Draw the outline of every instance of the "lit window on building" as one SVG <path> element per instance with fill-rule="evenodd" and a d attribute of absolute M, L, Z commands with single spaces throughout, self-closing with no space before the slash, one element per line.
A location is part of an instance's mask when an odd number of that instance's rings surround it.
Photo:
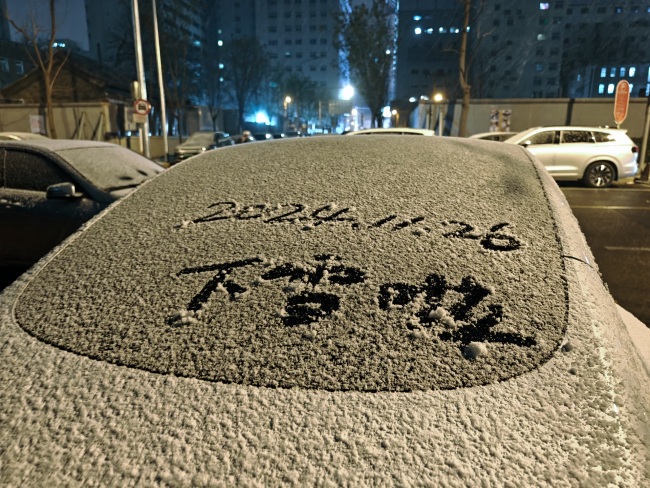
<path fill-rule="evenodd" d="M 438 29 L 439 33 L 446 33 L 447 31 L 447 29 L 443 27 L 441 27 Z"/>
<path fill-rule="evenodd" d="M 613 94 L 615 89 L 615 85 L 612 83 L 607 85 L 607 93 L 609 94 Z"/>
<path fill-rule="evenodd" d="M 541 41 L 545 40 L 547 36 L 544 34 L 538 34 L 537 36 L 537 40 L 540 41 Z"/>
<path fill-rule="evenodd" d="M 540 2 L 539 5 L 540 10 L 549 10 L 550 6 L 551 5 L 547 2 Z"/>
<path fill-rule="evenodd" d="M 422 20 L 422 16 L 420 15 L 414 15 L 413 18 L 414 21 L 418 21 Z"/>
<path fill-rule="evenodd" d="M 626 75 L 626 68 L 624 67 L 620 67 L 619 74 L 620 77 L 625 77 Z"/>
<path fill-rule="evenodd" d="M 628 72 L 630 77 L 634 77 L 636 73 L 636 68 L 634 67 L 630 67 Z"/>
<path fill-rule="evenodd" d="M 615 77 L 616 75 L 616 68 L 614 67 L 613 66 L 610 70 L 610 77 Z"/>
<path fill-rule="evenodd" d="M 605 89 L 605 85 L 603 84 L 599 84 L 598 87 L 598 94 L 604 94 Z"/>
<path fill-rule="evenodd" d="M 600 73 L 600 77 L 603 78 L 607 76 L 607 69 L 606 67 L 602 67 Z"/>
<path fill-rule="evenodd" d="M 630 83 L 629 86 L 629 92 L 630 94 L 633 93 L 634 84 L 632 83 Z"/>
<path fill-rule="evenodd" d="M 619 6 L 615 6 L 617 7 L 614 7 L 614 12 L 617 14 L 621 14 L 623 12 L 623 8 Z"/>
<path fill-rule="evenodd" d="M 422 29 L 420 27 L 416 27 L 414 30 L 415 35 L 420 35 L 422 33 Z"/>

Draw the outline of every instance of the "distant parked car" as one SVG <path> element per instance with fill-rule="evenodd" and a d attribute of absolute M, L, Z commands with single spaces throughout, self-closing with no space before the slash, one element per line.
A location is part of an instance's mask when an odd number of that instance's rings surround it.
<path fill-rule="evenodd" d="M 0 266 L 30 266 L 93 216 L 147 180 L 164 170 L 161 166 L 133 151 L 117 145 L 101 142 L 69 140 L 54 140 L 46 138 L 32 141 L 0 141 Z"/>
<path fill-rule="evenodd" d="M 581 180 L 586 186 L 594 188 L 606 188 L 619 179 L 635 176 L 638 170 L 638 147 L 627 135 L 625 130 L 608 128 L 561 126 L 531 128 L 503 141 L 506 143 L 522 145 L 539 159 L 555 180 Z"/>
<path fill-rule="evenodd" d="M 250 131 L 246 130 L 239 134 L 233 135 L 232 138 L 236 145 L 237 144 L 241 144 L 253 142 L 257 141 L 257 139 Z"/>
<path fill-rule="evenodd" d="M 272 133 L 253 133 L 252 135 L 256 141 L 261 141 L 270 140 L 274 138 Z"/>
<path fill-rule="evenodd" d="M 479 133 L 469 136 L 473 139 L 478 139 L 503 142 L 505 140 L 517 134 L 517 132 L 499 131 L 492 132 L 487 132 Z"/>
<path fill-rule="evenodd" d="M 288 131 L 284 133 L 284 136 L 288 138 L 301 137 L 306 137 L 304 136 L 308 135 L 303 132 L 299 131 Z"/>
<path fill-rule="evenodd" d="M 217 148 L 236 144 L 227 132 L 198 131 L 191 134 L 187 140 L 176 147 L 175 154 L 175 162 L 178 162 L 200 153 Z"/>
<path fill-rule="evenodd" d="M 41 134 L 36 133 L 24 132 L 0 132 L 0 141 L 7 140 L 31 140 L 46 139 L 50 139 L 46 136 Z"/>
<path fill-rule="evenodd" d="M 403 127 L 395 127 L 391 128 L 373 128 L 350 131 L 347 132 L 343 135 L 415 135 L 434 136 L 436 135 L 435 131 L 427 129 L 422 129 Z"/>

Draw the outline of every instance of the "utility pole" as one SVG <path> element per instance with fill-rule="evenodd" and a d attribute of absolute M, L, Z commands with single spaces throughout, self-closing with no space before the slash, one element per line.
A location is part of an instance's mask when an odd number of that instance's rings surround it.
<path fill-rule="evenodd" d="M 648 146 L 648 140 L 650 128 L 650 93 L 646 93 L 647 101 L 646 105 L 644 127 L 641 151 L 639 157 L 640 179 L 641 180 L 646 182 L 650 180 L 650 164 L 646 162 Z"/>
<path fill-rule="evenodd" d="M 163 137 L 165 163 L 168 159 L 169 151 L 167 127 L 165 93 L 163 79 L 162 64 L 161 59 L 158 26 L 156 3 L 156 0 L 152 0 L 153 14 L 154 28 L 156 55 L 157 65 L 158 81 L 160 96 L 161 124 L 161 129 Z"/>
<path fill-rule="evenodd" d="M 142 49 L 139 17 L 138 0 L 132 0 L 132 8 L 134 35 L 136 53 L 137 75 L 138 79 L 139 99 L 147 100 Z M 148 116 L 146 116 L 144 123 L 138 124 L 139 128 L 141 147 L 145 156 L 149 158 L 150 156 L 149 141 L 149 129 Z"/>

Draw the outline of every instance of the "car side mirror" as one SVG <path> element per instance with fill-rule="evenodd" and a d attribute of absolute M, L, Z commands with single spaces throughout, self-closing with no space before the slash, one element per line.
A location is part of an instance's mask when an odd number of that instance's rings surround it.
<path fill-rule="evenodd" d="M 49 199 L 63 199 L 74 198 L 80 196 L 76 193 L 76 189 L 73 183 L 68 182 L 64 182 L 48 186 L 46 190 L 46 197 Z"/>
<path fill-rule="evenodd" d="M 520 145 L 524 147 L 528 147 L 528 146 L 532 145 L 532 141 L 531 140 L 527 140 L 520 143 Z"/>

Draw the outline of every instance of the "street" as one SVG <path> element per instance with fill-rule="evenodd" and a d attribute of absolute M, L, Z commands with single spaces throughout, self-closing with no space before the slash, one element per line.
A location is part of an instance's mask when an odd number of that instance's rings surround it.
<path fill-rule="evenodd" d="M 561 182 L 560 187 L 580 225 L 597 263 L 603 278 L 617 303 L 626 309 L 650 328 L 650 184 L 629 184 L 619 183 L 607 189 L 588 189 L 578 184 Z"/>

